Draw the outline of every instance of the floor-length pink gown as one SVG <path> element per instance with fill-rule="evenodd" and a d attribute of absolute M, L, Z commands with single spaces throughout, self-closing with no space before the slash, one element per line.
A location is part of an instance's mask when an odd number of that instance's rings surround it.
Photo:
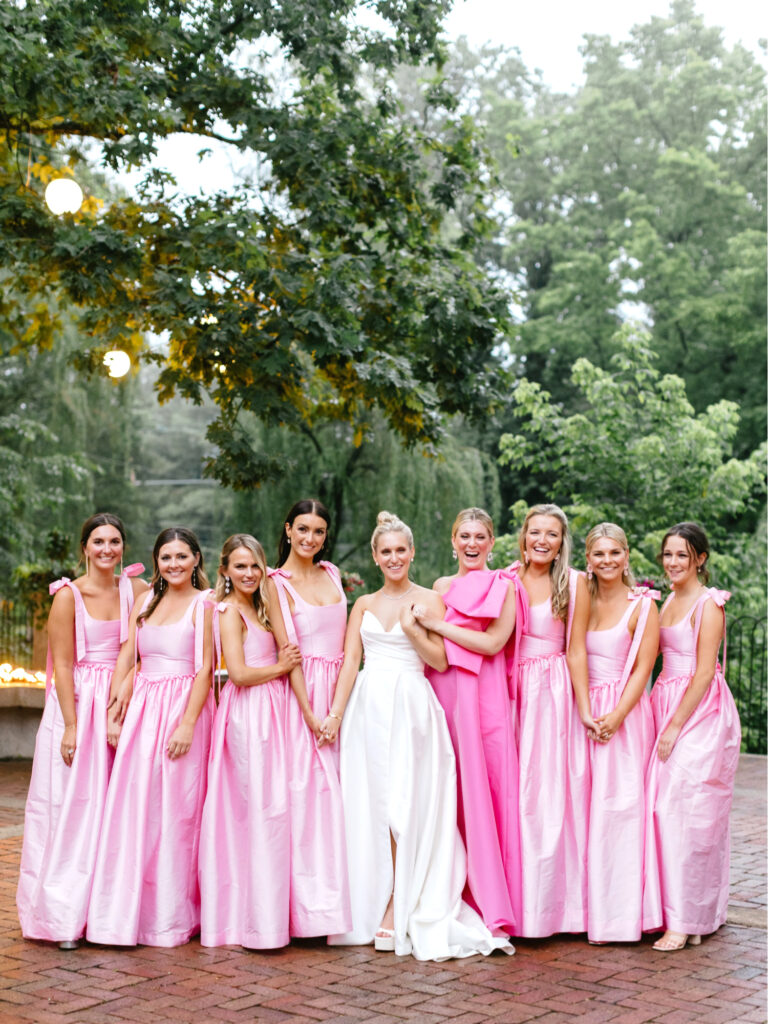
<path fill-rule="evenodd" d="M 133 602 L 133 590 L 129 577 L 144 571 L 138 564 L 125 569 L 119 579 L 121 618 L 117 620 L 96 620 L 88 613 L 80 590 L 66 577 L 50 585 L 51 594 L 68 585 L 73 595 L 75 608 L 75 656 L 73 678 L 77 708 L 76 751 L 70 768 L 63 761 L 60 750 L 64 723 L 55 687 L 48 681 L 45 707 L 37 736 L 29 791 L 27 800 L 17 904 L 22 933 L 27 938 L 61 942 L 79 940 L 85 929 L 93 872 L 113 758 L 106 736 L 107 710 L 111 678 L 120 648 L 128 633 L 128 621 Z"/>
<path fill-rule="evenodd" d="M 522 924 L 517 934 L 527 937 L 541 937 L 562 932 L 584 932 L 587 926 L 586 854 L 590 772 L 586 733 L 578 714 L 566 659 L 566 624 L 553 617 L 550 600 L 528 607 L 528 625 L 520 640 L 516 693 L 520 787 L 519 795 L 522 878 Z"/>
<path fill-rule="evenodd" d="M 339 743 L 319 746 L 304 720 L 299 704 L 292 696 L 287 700 L 286 723 L 291 832 L 290 934 L 299 938 L 348 932 L 351 920 L 343 811 L 339 775 Z M 272 570 L 271 576 L 277 587 L 288 637 L 301 648 L 303 674 L 310 703 L 317 718 L 324 721 L 330 709 L 343 656 L 347 604 L 338 569 L 329 562 L 316 563 L 326 571 L 338 589 L 340 601 L 320 607 L 306 602 L 290 582 L 290 573 L 283 569 Z M 292 612 L 285 596 L 289 594 L 293 601 Z"/>
<path fill-rule="evenodd" d="M 208 773 L 208 787 L 202 818 L 199 864 L 201 900 L 201 945 L 208 946 L 235 944 L 254 949 L 275 948 L 289 944 L 290 865 L 290 832 L 285 725 L 288 682 L 284 676 L 252 686 L 238 686 L 230 681 L 223 688 L 213 726 Z M 246 666 L 256 667 L 274 665 L 278 657 L 273 634 L 241 616 L 247 630 L 243 646 Z M 230 605 L 221 602 L 214 612 L 214 634 L 218 632 L 218 615 L 239 613 Z"/>
<path fill-rule="evenodd" d="M 89 941 L 118 945 L 176 946 L 184 943 L 200 930 L 200 902 L 197 865 L 201 815 L 205 796 L 214 697 L 210 693 L 195 725 L 192 744 L 187 754 L 172 760 L 166 748 L 186 709 L 196 674 L 202 664 L 204 629 L 204 602 L 209 590 L 192 598 L 180 621 L 155 626 L 150 618 L 137 627 L 137 649 L 141 662 L 117 748 L 98 851 L 86 933 Z"/>
<path fill-rule="evenodd" d="M 660 905 L 664 928 L 684 934 L 700 935 L 715 932 L 726 920 L 728 902 L 730 838 L 729 818 L 740 747 L 740 725 L 736 706 L 718 662 L 712 682 L 681 731 L 666 763 L 661 761 L 654 746 L 647 776 L 647 827 L 646 862 L 649 878 L 646 888 L 646 906 L 651 911 Z M 722 608 L 731 594 L 710 587 L 694 605 L 692 612 L 674 626 L 661 628 L 662 671 L 652 688 L 651 701 L 658 739 L 669 723 L 696 671 L 698 637 L 705 603 L 710 599 Z M 658 888 L 650 884 L 658 877 Z"/>
<path fill-rule="evenodd" d="M 488 928 L 515 932 L 521 919 L 521 872 L 518 809 L 518 768 L 513 715 L 509 699 L 505 650 L 491 656 L 480 655 L 446 639 L 445 645 L 449 666 L 443 673 L 427 667 L 427 676 L 444 711 L 456 757 L 458 784 L 457 819 L 467 853 L 467 883 L 463 899 L 477 910 Z M 504 572 L 473 571 L 454 578 L 443 598 L 446 608 L 445 620 L 468 629 L 483 631 L 499 616 L 511 582 Z"/>
<path fill-rule="evenodd" d="M 644 690 L 639 700 L 607 743 L 590 742 L 591 788 L 587 858 L 588 882 L 588 937 L 596 942 L 627 942 L 640 940 L 643 930 L 652 930 L 660 925 L 658 917 L 643 918 L 645 821 L 645 776 L 655 736 L 650 700 Z M 590 705 L 593 718 L 599 718 L 613 711 L 618 704 L 632 670 L 647 622 L 652 598 L 644 597 L 633 637 L 627 629 L 638 598 L 630 593 L 625 614 L 614 627 L 586 632 Z"/>

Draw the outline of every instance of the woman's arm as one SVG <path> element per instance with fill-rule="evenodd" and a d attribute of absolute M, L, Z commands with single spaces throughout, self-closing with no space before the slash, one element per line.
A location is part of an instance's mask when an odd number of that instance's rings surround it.
<path fill-rule="evenodd" d="M 419 604 L 400 607 L 400 622 L 402 629 L 419 655 L 425 663 L 438 672 L 446 671 L 448 665 L 443 638 L 436 630 L 432 630 L 424 621 L 442 624 L 445 611 L 445 606 L 440 596 L 433 591 L 427 591 L 422 588 L 418 596 Z M 473 635 L 479 635 L 470 630 L 461 630 Z"/>
<path fill-rule="evenodd" d="M 277 661 L 271 665 L 255 667 L 246 664 L 244 654 L 243 627 L 240 615 L 234 607 L 230 606 L 231 614 L 219 613 L 219 626 L 223 656 L 225 661 L 229 680 L 236 686 L 247 687 L 261 684 L 288 674 L 291 670 L 301 663 L 300 649 L 295 645 L 287 645 L 279 649 Z"/>
<path fill-rule="evenodd" d="M 192 744 L 195 725 L 208 697 L 212 680 L 212 608 L 198 606 L 194 612 L 195 619 L 200 613 L 205 615 L 202 666 L 195 676 L 188 701 L 181 720 L 168 740 L 167 753 L 171 759 L 177 759 L 188 752 Z"/>
<path fill-rule="evenodd" d="M 655 604 L 651 603 L 643 634 L 633 668 L 625 686 L 619 701 L 613 711 L 597 719 L 603 740 L 609 740 L 620 727 L 628 714 L 636 705 L 644 691 L 657 654 L 659 641 L 659 614 Z M 642 602 L 638 602 L 638 608 L 630 621 L 633 636 L 640 615 Z"/>
<path fill-rule="evenodd" d="M 668 725 L 660 735 L 658 745 L 658 756 L 663 762 L 668 759 L 683 727 L 694 711 L 707 691 L 714 677 L 718 653 L 724 630 L 724 612 L 712 599 L 705 601 L 697 646 L 697 668 L 683 696 Z"/>
<path fill-rule="evenodd" d="M 49 641 L 54 672 L 54 680 L 56 692 L 64 722 L 64 732 L 60 747 L 61 756 L 67 766 L 71 766 L 77 745 L 77 719 L 73 672 L 75 656 L 75 597 L 68 586 L 63 586 L 54 596 L 47 624 Z"/>
<path fill-rule="evenodd" d="M 344 658 L 337 681 L 331 708 L 321 727 L 321 742 L 333 743 L 336 739 L 346 707 L 359 671 L 363 650 L 360 630 L 364 611 L 370 601 L 370 595 L 364 595 L 354 603 L 348 622 L 345 635 Z"/>
<path fill-rule="evenodd" d="M 452 641 L 468 650 L 484 655 L 492 656 L 503 649 L 514 629 L 516 611 L 514 586 L 510 583 L 499 616 L 490 622 L 486 630 L 476 630 L 450 623 L 428 611 L 422 614 L 418 605 L 414 610 L 415 617 L 425 629 Z"/>
<path fill-rule="evenodd" d="M 583 576 L 579 574 L 576 585 L 577 588 L 569 643 L 566 657 L 579 716 L 591 739 L 601 740 L 601 728 L 592 716 L 589 694 L 587 649 L 586 648 L 586 636 L 591 608 L 591 599 L 586 581 Z"/>

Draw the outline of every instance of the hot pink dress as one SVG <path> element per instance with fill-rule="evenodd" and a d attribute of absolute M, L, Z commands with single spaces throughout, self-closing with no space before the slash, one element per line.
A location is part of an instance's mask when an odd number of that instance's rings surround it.
<path fill-rule="evenodd" d="M 201 816 L 205 794 L 213 708 L 211 693 L 196 722 L 191 749 L 186 755 L 171 760 L 166 747 L 187 706 L 196 673 L 202 665 L 205 590 L 191 600 L 180 621 L 155 626 L 149 618 L 136 631 L 140 665 L 116 753 L 99 844 L 86 933 L 89 941 L 117 945 L 175 946 L 184 943 L 200 929 L 200 907 L 197 868 Z"/>
<path fill-rule="evenodd" d="M 660 903 L 664 928 L 684 934 L 710 934 L 726 921 L 729 887 L 729 817 L 740 748 L 740 725 L 736 707 L 719 663 L 706 693 L 683 727 L 666 763 L 660 760 L 654 746 L 647 777 L 648 822 L 646 852 L 646 906 L 653 912 Z M 662 671 L 651 692 L 651 703 L 658 737 L 663 733 L 690 683 L 696 668 L 698 637 L 705 603 L 711 599 L 721 608 L 731 594 L 711 588 L 695 603 L 691 613 L 674 626 L 661 628 Z M 658 888 L 652 885 L 658 874 Z"/>
<path fill-rule="evenodd" d="M 285 726 L 288 681 L 283 676 L 254 686 L 238 686 L 229 681 L 223 688 L 213 726 L 208 774 L 208 788 L 202 819 L 199 865 L 201 900 L 201 945 L 210 946 L 236 944 L 255 949 L 280 947 L 289 943 L 290 833 Z M 244 644 L 245 664 L 255 667 L 274 665 L 278 657 L 273 635 L 242 616 L 247 629 Z M 223 602 L 214 611 L 214 634 L 218 632 L 218 615 L 239 613 Z"/>
<path fill-rule="evenodd" d="M 144 571 L 139 564 L 126 568 L 119 579 L 121 620 L 100 620 L 90 617 L 79 589 L 66 577 L 50 585 L 51 594 L 68 585 L 73 595 L 75 607 L 75 659 L 73 675 L 77 714 L 77 748 L 70 768 L 63 761 L 60 750 L 64 723 L 57 695 L 49 677 L 45 707 L 36 740 L 34 759 L 26 809 L 17 904 L 22 933 L 25 937 L 59 942 L 79 940 L 84 933 L 96 853 L 114 754 L 106 739 L 107 708 L 111 679 L 121 644 L 128 634 L 128 621 L 133 602 L 133 592 L 129 577 Z"/>
<path fill-rule="evenodd" d="M 586 850 L 589 797 L 589 756 L 586 733 L 578 714 L 566 660 L 566 626 L 553 617 L 550 601 L 528 606 L 528 625 L 520 640 L 516 693 L 520 789 L 519 795 L 522 872 L 522 925 L 517 934 L 528 937 L 541 937 L 561 932 L 584 932 L 587 926 Z M 571 579 L 572 598 L 575 591 L 575 579 Z"/>
<path fill-rule="evenodd" d="M 649 696 L 644 693 L 608 743 L 589 742 L 591 769 L 591 792 L 587 859 L 588 881 L 588 937 L 597 942 L 638 941 L 643 931 L 659 927 L 659 918 L 643 919 L 644 852 L 645 838 L 645 776 L 655 735 Z M 618 704 L 634 665 L 648 618 L 652 598 L 644 597 L 633 637 L 627 629 L 636 606 L 637 596 L 631 593 L 626 612 L 614 627 L 586 633 L 591 713 L 594 719 L 610 713 Z"/>
<path fill-rule="evenodd" d="M 450 667 L 443 673 L 426 667 L 427 676 L 444 711 L 456 757 L 458 781 L 457 823 L 467 850 L 467 883 L 463 899 L 478 911 L 488 928 L 516 931 L 521 915 L 521 873 L 518 811 L 518 768 L 513 715 L 509 699 L 505 650 L 491 656 L 474 653 L 446 639 L 445 646 Z M 446 606 L 445 620 L 476 631 L 485 630 L 500 614 L 511 580 L 504 572 L 473 571 L 454 578 L 443 599 Z"/>
<path fill-rule="evenodd" d="M 339 743 L 318 747 L 315 737 L 305 723 L 298 702 L 291 697 L 287 702 L 286 724 L 291 825 L 290 934 L 299 938 L 347 932 L 351 926 L 351 917 L 343 813 L 339 775 Z M 301 649 L 303 672 L 309 700 L 317 719 L 324 720 L 330 709 L 343 656 L 347 604 L 338 569 L 329 562 L 318 562 L 335 583 L 341 600 L 331 605 L 318 606 L 307 603 L 290 583 L 290 573 L 280 568 L 270 574 L 277 587 L 288 637 Z M 286 598 L 287 593 L 294 600 L 292 613 Z"/>

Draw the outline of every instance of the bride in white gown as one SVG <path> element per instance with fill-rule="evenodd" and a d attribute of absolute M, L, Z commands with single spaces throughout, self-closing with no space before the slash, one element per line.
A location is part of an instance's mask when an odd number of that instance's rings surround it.
<path fill-rule="evenodd" d="M 371 541 L 374 559 L 385 577 L 382 589 L 355 602 L 347 629 L 344 660 L 330 713 L 323 725 L 323 741 L 334 742 L 343 716 L 341 739 L 341 780 L 346 830 L 353 931 L 328 938 L 334 944 L 364 944 L 374 941 L 376 948 L 431 961 L 494 951 L 515 952 L 506 935 L 493 936 L 476 913 L 460 899 L 466 877 L 466 855 L 456 825 L 456 771 L 454 754 L 443 711 L 423 673 L 424 661 L 441 671 L 446 664 L 442 638 L 425 630 L 412 615 L 416 603 L 442 616 L 444 610 L 440 596 L 409 581 L 408 572 L 414 552 L 411 530 L 392 514 L 381 512 Z M 365 667 L 357 674 L 362 652 Z"/>

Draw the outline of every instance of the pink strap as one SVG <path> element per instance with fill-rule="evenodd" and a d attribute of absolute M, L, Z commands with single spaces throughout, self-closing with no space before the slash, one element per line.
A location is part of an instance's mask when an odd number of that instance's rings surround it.
<path fill-rule="evenodd" d="M 213 594 L 213 590 L 209 589 L 201 592 L 193 601 L 195 607 L 196 615 L 194 626 L 195 634 L 195 661 L 194 665 L 196 674 L 201 670 L 203 663 L 203 659 L 205 632 L 205 608 L 207 600 Z"/>
<path fill-rule="evenodd" d="M 296 631 L 293 622 L 291 611 L 287 599 L 286 590 L 295 593 L 292 586 L 287 582 L 290 574 L 279 567 L 278 569 L 268 569 L 268 575 L 274 580 L 276 587 L 280 606 L 288 639 L 290 643 L 294 644 L 298 643 Z"/>
<path fill-rule="evenodd" d="M 527 632 L 529 616 L 529 605 L 525 589 L 517 571 L 520 562 L 512 564 L 504 573 L 505 576 L 509 575 L 515 590 L 515 602 L 516 612 L 515 627 L 512 640 L 507 644 L 506 653 L 507 680 L 509 696 L 511 701 L 517 701 L 519 663 L 520 659 L 519 655 L 522 636 Z"/>
<path fill-rule="evenodd" d="M 347 600 L 347 596 L 343 588 L 340 571 L 336 565 L 328 561 L 322 560 L 316 564 L 324 568 L 336 585 L 344 602 Z"/>
<path fill-rule="evenodd" d="M 128 636 L 130 614 L 134 604 L 133 589 L 129 579 L 144 572 L 144 566 L 140 563 L 134 563 L 124 568 L 119 578 L 118 585 L 120 605 L 120 643 L 124 643 Z"/>
<path fill-rule="evenodd" d="M 649 616 L 652 603 L 652 597 L 645 595 L 636 595 L 630 594 L 629 599 L 641 600 L 641 608 L 631 644 L 619 684 L 622 693 L 631 674 L 645 630 Z"/>
<path fill-rule="evenodd" d="M 577 590 L 577 581 L 580 574 L 577 570 L 570 567 L 568 571 L 569 577 L 569 600 L 566 624 L 566 653 L 569 648 Z"/>
<path fill-rule="evenodd" d="M 49 594 L 54 595 L 65 586 L 69 588 L 73 595 L 75 610 L 74 622 L 75 642 L 75 662 L 84 660 L 86 653 L 85 628 L 84 621 L 84 604 L 82 596 L 79 590 L 68 577 L 63 577 L 49 585 Z M 53 686 L 53 661 L 49 643 L 47 650 L 46 661 L 46 698 Z"/>
<path fill-rule="evenodd" d="M 692 667 L 692 675 L 696 673 L 698 656 L 698 642 L 704 608 L 707 600 L 711 599 L 718 607 L 723 608 L 731 596 L 731 592 L 714 588 L 707 588 L 706 593 L 699 598 L 695 611 L 693 644 L 694 648 L 694 663 Z M 724 611 L 723 634 L 723 650 L 722 671 L 725 675 L 727 653 L 726 618 Z"/>

